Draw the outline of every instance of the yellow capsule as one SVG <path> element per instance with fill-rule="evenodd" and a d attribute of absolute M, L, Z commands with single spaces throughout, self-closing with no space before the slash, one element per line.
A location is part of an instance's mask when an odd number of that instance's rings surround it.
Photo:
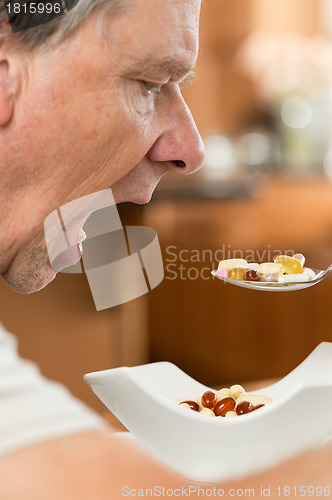
<path fill-rule="evenodd" d="M 228 272 L 228 276 L 227 277 L 231 279 L 242 280 L 246 271 L 246 269 L 244 268 L 234 268 Z"/>
<path fill-rule="evenodd" d="M 301 273 L 303 272 L 303 268 L 300 261 L 296 258 L 285 255 L 280 255 L 274 259 L 274 262 L 279 264 L 281 265 L 283 269 L 285 274 L 296 274 Z"/>

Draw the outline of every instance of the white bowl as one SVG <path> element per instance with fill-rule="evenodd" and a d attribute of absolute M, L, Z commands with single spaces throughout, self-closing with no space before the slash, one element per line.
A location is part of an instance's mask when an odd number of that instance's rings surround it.
<path fill-rule="evenodd" d="M 177 405 L 174 400 L 181 398 L 194 399 L 210 388 L 194 380 L 173 364 L 166 362 L 153 363 L 130 368 L 124 367 L 87 374 L 84 379 L 98 397 L 138 440 L 151 446 L 155 456 L 189 479 L 206 482 L 216 482 L 257 472 L 320 444 L 332 431 L 332 344 L 325 342 L 319 345 L 298 367 L 277 383 L 254 392 L 272 397 L 272 403 L 254 412 L 234 418 L 218 418 L 200 414 Z"/>

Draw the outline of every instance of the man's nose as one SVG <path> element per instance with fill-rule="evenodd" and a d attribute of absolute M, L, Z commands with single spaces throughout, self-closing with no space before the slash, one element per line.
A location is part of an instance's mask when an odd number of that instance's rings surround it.
<path fill-rule="evenodd" d="M 203 142 L 189 109 L 179 91 L 176 102 L 172 101 L 172 106 L 167 106 L 159 116 L 165 116 L 164 122 L 160 124 L 161 134 L 150 150 L 148 156 L 151 161 L 160 162 L 168 162 L 172 168 L 183 174 L 189 174 L 197 170 L 202 166 L 205 156 L 205 151 Z"/>

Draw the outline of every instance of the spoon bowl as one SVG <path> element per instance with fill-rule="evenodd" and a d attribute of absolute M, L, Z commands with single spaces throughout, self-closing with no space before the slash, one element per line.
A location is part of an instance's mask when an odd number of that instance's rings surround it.
<path fill-rule="evenodd" d="M 295 291 L 307 288 L 317 284 L 323 280 L 332 270 L 332 264 L 325 270 L 312 269 L 314 272 L 316 277 L 313 280 L 305 282 L 291 282 L 287 283 L 271 282 L 259 282 L 240 280 L 232 279 L 219 276 L 217 270 L 212 271 L 211 274 L 215 277 L 227 283 L 246 288 L 263 291 L 278 292 L 284 292 Z"/>

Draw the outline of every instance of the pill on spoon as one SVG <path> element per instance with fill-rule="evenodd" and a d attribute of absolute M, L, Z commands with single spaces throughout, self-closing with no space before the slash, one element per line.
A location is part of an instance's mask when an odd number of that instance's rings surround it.
<path fill-rule="evenodd" d="M 278 276 L 274 273 L 271 273 L 267 274 L 260 276 L 260 281 L 263 282 L 271 283 L 272 282 L 278 282 Z"/>
<path fill-rule="evenodd" d="M 312 278 L 310 277 L 309 273 L 305 272 L 297 274 L 285 274 L 281 276 L 278 277 L 278 282 L 281 283 L 290 283 L 297 282 L 295 283 L 307 282 L 311 281 Z"/>
<path fill-rule="evenodd" d="M 246 269 L 244 268 L 234 268 L 236 269 L 232 269 L 228 272 L 228 276 L 227 277 L 231 279 L 242 280 L 244 279 L 244 275 L 246 271 Z"/>
<path fill-rule="evenodd" d="M 222 278 L 227 278 L 228 276 L 228 270 L 218 269 L 217 271 L 217 275 L 221 277 Z"/>
<path fill-rule="evenodd" d="M 287 255 L 280 255 L 274 259 L 274 263 L 277 263 L 281 265 L 284 273 L 287 274 L 294 274 L 301 273 L 303 272 L 303 268 L 299 260 L 293 257 L 291 257 Z"/>
<path fill-rule="evenodd" d="M 218 270 L 230 270 L 236 268 L 246 267 L 248 263 L 247 262 L 245 259 L 225 259 L 227 260 L 220 261 L 218 266 Z"/>
<path fill-rule="evenodd" d="M 278 263 L 277 263 L 265 262 L 267 263 L 263 263 L 258 266 L 257 271 L 260 275 L 272 274 L 276 274 L 278 276 L 282 275 L 284 271 L 283 270 L 282 266 Z"/>
<path fill-rule="evenodd" d="M 254 269 L 250 269 L 245 272 L 243 276 L 243 280 L 248 281 L 260 281 L 260 277 L 256 270 Z"/>
<path fill-rule="evenodd" d="M 310 276 L 311 280 L 317 279 L 315 278 L 317 277 L 314 271 L 310 268 L 305 267 L 303 270 L 303 272 L 307 273 Z"/>
<path fill-rule="evenodd" d="M 256 268 L 258 268 L 260 264 L 258 263 L 249 263 L 247 264 L 246 264 L 245 268 L 249 270 L 253 269 L 256 270 L 258 269 Z"/>
<path fill-rule="evenodd" d="M 303 254 L 297 253 L 298 254 L 294 254 L 293 258 L 297 259 L 300 263 L 302 267 L 304 266 L 305 262 L 305 258 Z"/>

